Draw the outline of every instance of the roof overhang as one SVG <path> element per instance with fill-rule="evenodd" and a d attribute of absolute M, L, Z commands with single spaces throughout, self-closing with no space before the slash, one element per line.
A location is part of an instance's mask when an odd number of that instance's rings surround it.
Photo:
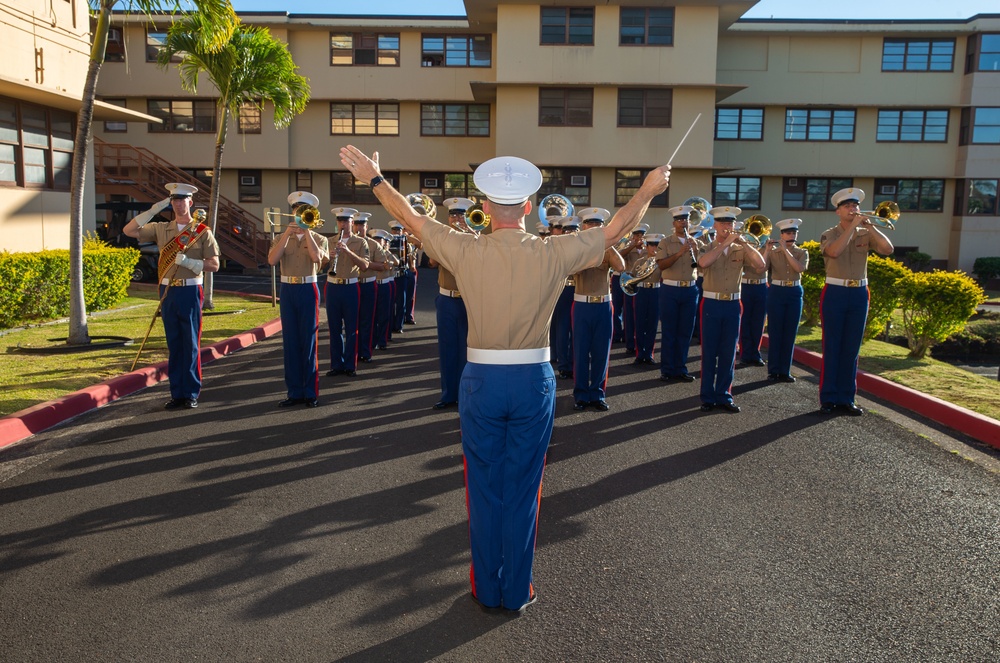
<path fill-rule="evenodd" d="M 76 113 L 81 108 L 81 98 L 62 89 L 47 88 L 35 85 L 0 74 L 0 95 L 6 96 L 31 103 Z M 94 106 L 94 120 L 144 122 L 162 123 L 161 119 L 146 114 L 110 104 L 97 100 Z"/>
<path fill-rule="evenodd" d="M 500 83 L 493 81 L 471 81 L 470 85 L 474 100 L 479 103 L 496 103 L 498 87 L 543 87 L 537 81 L 531 82 L 508 82 Z M 644 89 L 650 87 L 679 90 L 714 89 L 717 103 L 746 88 L 746 85 L 723 84 L 664 84 L 660 85 L 641 85 Z M 578 82 L 580 83 L 561 83 L 559 87 L 599 88 L 604 87 L 629 87 L 614 83 Z"/>

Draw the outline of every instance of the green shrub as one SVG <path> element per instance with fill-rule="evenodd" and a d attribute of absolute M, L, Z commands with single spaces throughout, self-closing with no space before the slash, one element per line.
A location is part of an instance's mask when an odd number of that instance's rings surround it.
<path fill-rule="evenodd" d="M 983 290 L 973 279 L 963 272 L 936 271 L 928 273 L 912 273 L 899 281 L 898 286 L 904 329 L 910 350 L 910 357 L 918 359 L 923 358 L 932 346 L 963 330 L 967 322 L 985 298 Z"/>
<path fill-rule="evenodd" d="M 0 328 L 9 328 L 24 322 L 63 317 L 69 313 L 69 250 L 47 250 L 34 253 L 0 253 L 0 278 L 5 285 L 0 291 Z M 88 311 L 102 310 L 115 305 L 126 297 L 132 271 L 140 256 L 138 250 L 133 248 L 114 248 L 88 237 L 84 245 L 83 259 L 85 303 Z"/>
<path fill-rule="evenodd" d="M 825 280 L 825 266 L 819 242 L 815 241 L 808 241 L 799 245 L 809 253 L 809 264 L 801 279 L 804 292 L 803 311 L 803 325 L 814 326 L 820 322 L 820 299 Z"/>
<path fill-rule="evenodd" d="M 981 257 L 974 260 L 973 271 L 979 282 L 984 285 L 990 280 L 1000 276 L 1000 257 Z"/>
<path fill-rule="evenodd" d="M 866 341 L 884 334 L 893 312 L 899 306 L 899 293 L 897 283 L 913 272 L 895 260 L 873 254 L 868 257 L 867 270 L 870 298 L 868 315 L 864 335 Z"/>

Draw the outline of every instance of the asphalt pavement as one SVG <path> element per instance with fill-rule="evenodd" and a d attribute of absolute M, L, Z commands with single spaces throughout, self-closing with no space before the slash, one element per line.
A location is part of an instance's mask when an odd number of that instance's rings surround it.
<path fill-rule="evenodd" d="M 321 378 L 320 408 L 277 409 L 284 394 L 280 337 L 275 337 L 208 365 L 199 409 L 178 413 L 161 409 L 170 394 L 165 383 L 97 410 L 0 454 L 0 661 L 37 661 L 995 661 L 1000 659 L 1000 467 L 996 453 L 970 445 L 909 413 L 861 398 L 870 413 L 860 418 L 818 414 L 816 375 L 796 367 L 796 384 L 770 384 L 763 368 L 740 368 L 734 391 L 743 413 L 699 413 L 698 384 L 659 383 L 657 370 L 636 370 L 619 345 L 613 348 L 607 413 L 572 411 L 571 383 L 559 381 L 556 426 L 545 472 L 535 571 L 539 600 L 519 620 L 481 613 L 469 599 L 469 550 L 457 412 L 431 410 L 439 395 L 433 307 L 434 271 L 422 269 L 417 322 L 355 377 Z M 320 342 L 323 372 L 330 366 L 325 327 Z M 697 373 L 699 356 L 694 346 L 690 366 Z"/>

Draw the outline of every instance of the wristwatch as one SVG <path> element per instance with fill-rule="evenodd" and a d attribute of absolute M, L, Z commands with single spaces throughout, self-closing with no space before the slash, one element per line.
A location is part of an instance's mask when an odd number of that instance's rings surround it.
<path fill-rule="evenodd" d="M 382 176 L 381 175 L 374 177 L 370 182 L 370 188 L 375 188 L 378 184 L 382 183 L 386 179 Z"/>

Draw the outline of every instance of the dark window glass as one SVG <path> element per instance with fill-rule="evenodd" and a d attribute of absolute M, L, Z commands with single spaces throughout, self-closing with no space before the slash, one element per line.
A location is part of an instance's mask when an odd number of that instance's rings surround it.
<path fill-rule="evenodd" d="M 556 193 L 566 196 L 576 206 L 589 206 L 591 197 L 591 170 L 587 168 L 541 168 L 543 183 L 536 195 L 539 201 L 549 194 Z"/>
<path fill-rule="evenodd" d="M 29 104 L 6 98 L 0 98 L 0 183 L 21 187 L 70 190 L 70 172 L 75 138 L 74 134 L 75 116 L 68 112 Z"/>
<path fill-rule="evenodd" d="M 590 7 L 541 7 L 540 44 L 567 45 L 592 45 L 594 41 L 594 9 Z"/>
<path fill-rule="evenodd" d="M 331 204 L 379 204 L 375 194 L 368 185 L 370 183 L 356 180 L 350 172 L 334 171 L 331 175 Z M 382 176 L 394 187 L 398 187 L 399 173 L 382 171 Z"/>
<path fill-rule="evenodd" d="M 895 201 L 899 206 L 901 212 L 943 212 L 944 180 L 934 179 L 876 179 L 874 199 L 880 202 L 886 200 Z"/>
<path fill-rule="evenodd" d="M 982 34 L 980 37 L 979 54 L 977 66 L 977 71 L 1000 71 L 1000 34 Z"/>
<path fill-rule="evenodd" d="M 854 140 L 854 132 L 856 111 L 852 109 L 847 110 L 833 109 L 803 109 L 787 108 L 786 114 L 785 141 L 844 141 L 849 142 Z"/>
<path fill-rule="evenodd" d="M 167 37 L 167 31 L 148 30 L 146 36 L 146 62 L 156 62 L 160 51 L 164 47 Z M 173 63 L 181 62 L 183 56 L 176 54 L 169 60 Z"/>
<path fill-rule="evenodd" d="M 387 34 L 367 33 L 330 33 L 330 66 L 399 66 L 399 35 L 391 33 Z"/>
<path fill-rule="evenodd" d="M 331 135 L 399 135 L 399 105 L 394 103 L 330 103 L 331 119 Z"/>
<path fill-rule="evenodd" d="M 634 196 L 651 169 L 616 169 L 615 174 L 615 207 L 623 207 Z M 650 207 L 669 207 L 669 189 L 651 199 Z"/>
<path fill-rule="evenodd" d="M 259 102 L 244 102 L 239 109 L 238 122 L 238 133 L 243 134 L 261 134 L 261 106 Z"/>
<path fill-rule="evenodd" d="M 764 112 L 763 108 L 716 108 L 716 132 L 715 139 L 720 140 L 762 140 L 763 116 Z"/>
<path fill-rule="evenodd" d="M 882 71 L 953 71 L 955 39 L 900 38 L 886 38 L 883 42 Z"/>
<path fill-rule="evenodd" d="M 760 209 L 761 185 L 761 177 L 714 177 L 713 182 L 713 194 L 712 203 L 716 206 L 736 206 L 742 209 Z"/>
<path fill-rule="evenodd" d="M 539 126 L 592 126 L 593 108 L 593 90 L 589 88 L 539 88 Z"/>
<path fill-rule="evenodd" d="M 421 135 L 436 136 L 465 136 L 488 137 L 490 133 L 490 112 L 488 104 L 421 104 Z"/>
<path fill-rule="evenodd" d="M 882 141 L 913 142 L 945 142 L 947 138 L 948 110 L 927 110 L 911 109 L 907 110 L 881 109 L 878 113 L 877 140 Z"/>
<path fill-rule="evenodd" d="M 239 202 L 261 202 L 262 182 L 262 170 L 238 170 L 238 186 Z"/>
<path fill-rule="evenodd" d="M 994 216 L 998 214 L 997 205 L 997 199 L 998 179 L 973 179 L 968 181 L 967 196 L 965 214 L 970 215 L 985 215 Z"/>
<path fill-rule="evenodd" d="M 618 100 L 618 126 L 671 127 L 672 102 L 672 90 L 666 89 L 619 89 Z"/>
<path fill-rule="evenodd" d="M 148 124 L 148 131 L 155 133 L 213 133 L 216 129 L 216 108 L 214 100 L 164 100 L 148 99 L 147 104 L 147 113 L 152 116 L 162 118 L 163 124 Z"/>
<path fill-rule="evenodd" d="M 669 46 L 673 45 L 674 13 L 674 7 L 659 7 L 655 8 L 635 7 L 622 7 L 620 11 L 620 45 L 640 45 Z"/>
<path fill-rule="evenodd" d="M 853 184 L 853 180 L 849 178 L 783 178 L 782 209 L 791 210 L 832 210 L 833 208 L 830 198 L 832 194 L 844 188 L 850 188 Z"/>

